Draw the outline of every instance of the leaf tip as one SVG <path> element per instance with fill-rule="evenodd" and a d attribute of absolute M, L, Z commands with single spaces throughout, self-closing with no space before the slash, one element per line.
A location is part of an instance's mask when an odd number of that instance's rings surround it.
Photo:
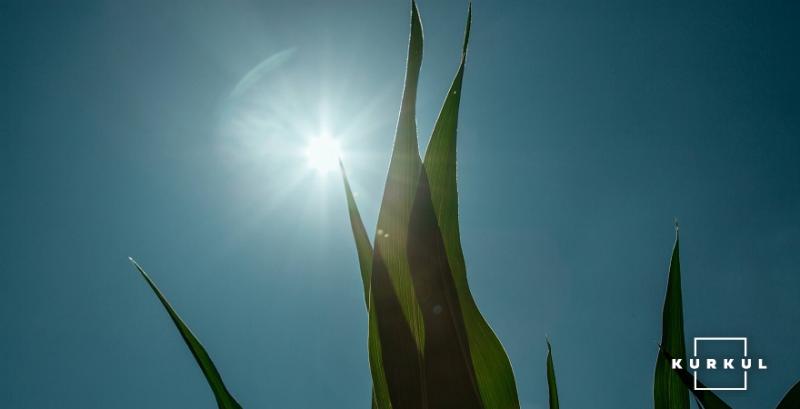
<path fill-rule="evenodd" d="M 675 248 L 679 247 L 678 246 L 680 233 L 680 229 L 679 222 L 677 216 L 676 216 L 674 217 L 673 218 L 673 224 L 675 232 Z"/>
<path fill-rule="evenodd" d="M 415 30 L 419 31 L 418 35 L 419 35 L 421 40 L 422 34 L 422 25 L 421 18 L 418 6 L 416 1 L 412 0 L 411 20 L 412 30 L 412 37 L 415 33 Z"/>
<path fill-rule="evenodd" d="M 411 4 L 412 10 L 412 20 L 417 21 L 415 20 L 419 20 L 419 11 L 417 2 L 414 0 L 412 0 Z"/>
<path fill-rule="evenodd" d="M 130 262 L 139 273 L 149 281 L 150 280 L 148 275 L 136 260 L 129 256 L 128 259 Z"/>
<path fill-rule="evenodd" d="M 467 19 L 462 50 L 462 59 L 466 57 L 467 52 L 470 33 L 471 29 L 472 17 L 472 0 L 468 4 L 468 10 Z"/>
<path fill-rule="evenodd" d="M 128 257 L 129 262 L 135 267 L 137 268 L 141 268 L 140 267 L 138 263 L 133 257 L 129 256 Z"/>

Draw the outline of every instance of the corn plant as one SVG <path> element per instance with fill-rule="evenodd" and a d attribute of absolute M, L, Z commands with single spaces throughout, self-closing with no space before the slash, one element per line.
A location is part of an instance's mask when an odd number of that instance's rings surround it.
<path fill-rule="evenodd" d="M 676 221 L 675 228 L 676 236 L 668 270 L 667 287 L 662 316 L 662 337 L 656 361 L 654 381 L 654 409 L 690 409 L 689 393 L 693 395 L 698 407 L 704 409 L 730 409 L 731 407 L 710 390 L 695 390 L 693 375 L 685 369 L 680 368 L 672 369 L 670 363 L 672 358 L 685 360 L 686 356 L 683 316 L 679 239 L 679 229 Z M 800 409 L 800 382 L 797 382 L 786 394 L 775 409 Z M 558 400 L 549 342 L 548 343 L 547 373 L 550 395 L 550 409 L 558 409 Z M 705 388 L 704 383 L 697 381 L 698 388 Z"/>
<path fill-rule="evenodd" d="M 205 349 L 189 328 L 178 315 L 164 295 L 145 271 L 133 258 L 128 258 L 145 280 L 164 307 L 196 361 L 204 375 L 216 399 L 218 405 L 220 409 L 241 409 L 241 407 L 234 397 L 230 394 L 213 362 Z"/>
<path fill-rule="evenodd" d="M 425 154 L 421 157 L 418 148 L 416 121 L 416 96 L 423 49 L 423 30 L 416 3 L 412 2 L 410 34 L 405 80 L 393 149 L 375 233 L 371 241 L 363 223 L 342 163 L 340 165 L 348 211 L 359 264 L 368 319 L 368 353 L 373 386 L 371 402 L 372 409 L 520 409 L 516 384 L 510 361 L 501 343 L 479 311 L 468 285 L 465 262 L 460 240 L 456 175 L 456 148 L 458 116 L 471 22 L 471 6 L 468 12 L 460 62 L 436 122 Z M 689 409 L 689 391 L 703 409 L 722 409 L 730 407 L 712 392 L 692 390 L 691 375 L 685 370 L 670 370 L 668 359 L 685 357 L 685 350 L 678 238 L 677 234 L 669 269 L 662 325 L 662 338 L 655 369 L 654 398 L 655 409 Z M 131 258 L 133 264 L 163 305 L 203 373 L 221 409 L 241 409 L 240 405 L 228 390 L 209 355 L 142 267 Z M 559 405 L 551 344 L 548 339 L 546 366 L 550 409 L 558 409 Z M 800 386 L 799 382 L 785 396 L 777 409 L 800 409 Z"/>
<path fill-rule="evenodd" d="M 422 57 L 423 37 L 421 20 L 416 3 L 412 2 L 411 26 L 405 82 L 393 151 L 373 245 L 368 238 L 342 166 L 346 196 L 363 282 L 369 329 L 369 359 L 373 382 L 372 407 L 381 409 L 468 408 L 519 409 L 516 386 L 510 362 L 501 344 L 479 311 L 468 287 L 458 227 L 456 176 L 456 133 L 461 90 L 471 19 L 471 6 L 468 15 L 460 64 L 434 128 L 430 143 L 423 159 L 418 150 L 415 111 L 417 87 Z M 146 273 L 135 261 L 131 260 L 163 304 L 206 377 L 221 408 L 239 408 L 238 404 L 228 391 L 207 353 Z"/>
<path fill-rule="evenodd" d="M 373 384 L 373 407 L 384 409 L 457 408 L 487 408 L 510 409 L 519 408 L 516 386 L 510 362 L 501 344 L 479 311 L 467 283 L 465 263 L 460 241 L 456 176 L 456 143 L 458 114 L 471 20 L 471 9 L 468 15 L 460 63 L 433 130 L 429 144 L 423 158 L 419 155 L 415 114 L 415 104 L 423 44 L 422 26 L 416 4 L 412 3 L 411 26 L 405 83 L 393 150 L 373 245 L 369 240 L 342 167 L 352 228 L 360 263 L 369 320 L 369 353 Z"/>
<path fill-rule="evenodd" d="M 672 369 L 670 363 L 673 358 L 685 360 L 686 356 L 685 339 L 684 335 L 679 241 L 679 229 L 676 221 L 675 228 L 675 241 L 669 265 L 667 289 L 663 308 L 662 327 L 662 338 L 657 358 L 654 382 L 654 400 L 656 409 L 689 409 L 689 391 L 693 394 L 698 406 L 707 409 L 731 409 L 724 401 L 710 390 L 695 390 L 693 376 L 685 369 Z M 800 381 L 786 395 L 776 409 L 800 408 Z M 706 388 L 699 380 L 697 386 L 701 388 Z"/>

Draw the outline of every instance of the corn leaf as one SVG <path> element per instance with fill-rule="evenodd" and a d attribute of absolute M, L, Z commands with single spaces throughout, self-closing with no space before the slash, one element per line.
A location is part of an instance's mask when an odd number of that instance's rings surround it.
<path fill-rule="evenodd" d="M 344 185 L 350 221 L 356 247 L 363 284 L 366 310 L 369 314 L 370 296 L 370 288 L 373 250 L 354 197 L 343 165 L 340 160 L 340 168 Z M 371 397 L 371 408 L 376 409 L 391 409 L 391 404 L 383 370 L 380 366 L 378 370 L 372 371 L 373 379 L 373 387 Z M 375 334 L 370 340 L 369 347 L 370 355 L 378 365 L 381 361 L 380 344 L 376 329 Z M 370 328 L 374 327 L 374 320 L 370 318 Z"/>
<path fill-rule="evenodd" d="M 558 395 L 553 361 L 552 356 L 552 352 L 550 343 L 548 340 L 547 344 L 548 348 L 547 363 L 547 377 L 549 397 L 549 409 L 559 409 Z"/>
<path fill-rule="evenodd" d="M 654 389 L 655 409 L 689 409 L 689 392 L 691 392 L 704 409 L 731 409 L 728 405 L 711 391 L 694 389 L 694 377 L 685 369 L 672 369 L 671 359 L 680 359 L 685 362 L 686 358 L 684 335 L 679 246 L 679 229 L 676 221 L 676 237 L 669 268 L 667 291 L 663 310 L 662 325 L 662 337 L 656 367 Z M 698 388 L 706 387 L 698 380 Z"/>
<path fill-rule="evenodd" d="M 383 409 L 384 397 L 377 382 L 384 376 L 391 406 L 395 409 L 424 409 L 421 350 L 425 342 L 422 317 L 411 280 L 406 252 L 408 223 L 421 164 L 418 148 L 415 113 L 417 86 L 422 58 L 423 32 L 417 5 L 412 2 L 411 25 L 405 83 L 392 156 L 379 215 L 373 255 L 369 303 L 369 338 L 370 360 L 379 406 Z"/>
<path fill-rule="evenodd" d="M 416 4 L 412 2 L 412 18 L 406 79 L 394 147 L 376 231 L 371 271 L 366 272 L 365 257 L 359 256 L 363 276 L 370 283 L 364 286 L 368 304 L 370 331 L 370 357 L 377 408 L 439 408 L 446 407 L 515 409 L 519 407 L 513 375 L 507 355 L 478 310 L 468 288 L 457 223 L 457 194 L 455 184 L 455 146 L 458 111 L 471 15 L 468 19 L 461 63 L 436 124 L 426 157 L 434 177 L 429 179 L 427 163 L 423 169 L 418 152 L 415 118 L 415 98 L 422 53 L 422 29 Z M 359 253 L 365 252 L 364 233 L 352 195 L 348 192 L 348 204 L 354 236 Z M 381 390 L 383 381 L 386 386 L 388 401 Z M 345 178 L 345 189 L 349 191 L 349 186 Z"/>
<path fill-rule="evenodd" d="M 675 357 L 661 347 L 660 351 L 661 353 L 659 356 L 665 366 L 670 369 L 679 379 L 685 389 L 693 394 L 698 404 L 704 409 L 732 409 L 724 401 L 711 391 L 701 389 L 707 387 L 698 379 L 697 385 L 700 390 L 694 390 L 694 375 L 684 368 L 679 368 L 671 369 L 671 360 Z"/>
<path fill-rule="evenodd" d="M 669 268 L 667 290 L 663 308 L 661 346 L 657 360 L 654 381 L 654 397 L 655 409 L 689 409 L 689 393 L 677 374 L 672 371 L 668 360 L 664 359 L 664 354 L 681 359 L 686 359 L 682 303 L 678 229 L 676 224 L 676 237 Z"/>
<path fill-rule="evenodd" d="M 368 236 L 362 220 L 345 171 L 344 166 L 341 161 L 339 163 L 345 190 L 349 216 L 357 252 L 364 291 L 365 303 L 365 308 L 369 308 L 369 292 L 371 276 L 372 260 L 373 254 L 372 245 Z"/>
<path fill-rule="evenodd" d="M 370 290 L 369 301 L 368 320 L 368 331 L 369 335 L 368 342 L 368 349 L 370 366 L 373 383 L 373 407 L 377 409 L 393 409 L 392 400 L 389 391 L 389 385 L 387 381 L 387 374 L 383 364 L 383 356 L 381 348 L 381 340 L 378 331 L 377 315 L 373 312 L 374 308 L 374 303 L 372 299 L 372 293 Z"/>
<path fill-rule="evenodd" d="M 460 237 L 458 218 L 458 204 L 456 156 L 458 114 L 471 21 L 471 8 L 470 6 L 462 50 L 462 59 L 437 120 L 424 158 L 424 167 L 430 182 L 430 192 L 439 227 L 443 237 L 448 261 L 456 288 L 457 297 L 462 314 L 474 372 L 484 407 L 508 409 L 519 408 L 519 404 L 514 376 L 509 359 L 499 340 L 487 323 L 478 308 L 468 286 L 465 263 Z"/>
<path fill-rule="evenodd" d="M 133 258 L 128 258 L 131 262 L 140 273 L 155 294 L 166 310 L 195 359 L 203 373 L 216 399 L 219 409 L 241 409 L 241 407 L 234 397 L 230 394 L 213 362 L 205 349 L 175 311 L 163 294 L 149 276 L 137 262 Z"/>
<path fill-rule="evenodd" d="M 443 240 L 431 199 L 427 175 L 423 167 L 410 220 L 408 254 L 411 276 L 423 316 L 425 339 L 423 357 L 424 400 L 428 408 L 479 409 L 483 407 L 475 376 L 462 312 L 452 272 L 449 265 Z"/>
<path fill-rule="evenodd" d="M 775 409 L 795 409 L 800 408 L 800 382 L 798 382 L 790 389 Z"/>

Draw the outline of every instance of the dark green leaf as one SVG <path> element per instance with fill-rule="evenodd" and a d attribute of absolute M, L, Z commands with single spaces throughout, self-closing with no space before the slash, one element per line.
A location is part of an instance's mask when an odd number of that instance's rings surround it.
<path fill-rule="evenodd" d="M 381 387 L 378 383 L 383 373 L 385 377 L 389 398 L 394 409 L 419 409 L 424 407 L 421 351 L 425 341 L 422 318 L 411 281 L 406 250 L 409 219 L 421 163 L 418 148 L 415 113 L 417 87 L 422 57 L 423 36 L 421 23 L 416 3 L 412 3 L 411 25 L 405 83 L 392 156 L 380 211 L 375 239 L 370 289 L 369 330 L 370 363 L 379 404 L 382 404 Z"/>
<path fill-rule="evenodd" d="M 447 253 L 447 259 L 456 289 L 457 297 L 463 317 L 473 368 L 484 407 L 489 408 L 519 408 L 519 404 L 514 376 L 509 359 L 499 340 L 480 313 L 468 286 L 464 257 L 461 245 L 458 218 L 458 204 L 456 156 L 458 114 L 471 21 L 471 8 L 470 6 L 462 51 L 462 60 L 439 115 L 425 155 L 424 167 L 430 182 L 430 194 Z"/>
<path fill-rule="evenodd" d="M 423 316 L 425 335 L 423 370 L 425 385 L 424 394 L 427 407 L 438 408 L 481 409 L 483 405 L 474 372 L 463 316 L 451 270 L 447 258 L 447 254 L 431 200 L 427 175 L 423 167 L 410 220 L 408 254 L 411 276 Z"/>
<path fill-rule="evenodd" d="M 438 408 L 442 407 L 515 409 L 519 407 L 513 375 L 507 356 L 496 337 L 480 314 L 468 288 L 459 239 L 455 182 L 455 136 L 464 64 L 463 58 L 437 122 L 426 159 L 436 174 L 436 179 L 430 179 L 421 165 L 417 145 L 415 117 L 415 97 L 422 52 L 422 31 L 416 4 L 412 2 L 412 19 L 406 80 L 395 142 L 377 228 L 371 271 L 366 273 L 361 255 L 362 276 L 369 277 L 368 295 L 370 327 L 370 359 L 378 406 L 383 408 L 379 383 L 384 374 L 392 408 Z M 350 214 L 359 253 L 363 247 L 363 237 L 353 201 L 349 198 Z M 466 56 L 470 19 L 468 18 L 462 57 Z M 452 217 L 440 228 L 440 212 Z M 452 263 L 458 263 L 458 272 L 451 268 Z M 432 180 L 446 187 L 428 184 Z M 439 194 L 434 200 L 432 188 Z"/>
<path fill-rule="evenodd" d="M 790 389 L 775 409 L 796 409 L 800 408 L 800 382 L 798 382 Z"/>
<path fill-rule="evenodd" d="M 548 350 L 547 361 L 547 377 L 549 397 L 549 409 L 559 409 L 558 395 L 553 361 L 552 356 L 551 344 L 547 341 Z"/>
<path fill-rule="evenodd" d="M 387 374 L 383 364 L 383 359 L 381 347 L 381 340 L 378 331 L 377 316 L 374 312 L 374 305 L 372 291 L 370 291 L 369 302 L 370 309 L 368 311 L 368 332 L 369 330 L 368 344 L 369 360 L 373 383 L 373 389 L 374 401 L 378 409 L 392 409 L 393 407 L 391 398 L 389 392 L 389 386 L 387 380 Z"/>
<path fill-rule="evenodd" d="M 667 291 L 663 308 L 661 348 L 671 356 L 685 360 L 686 356 L 684 336 L 683 315 L 679 253 L 679 245 L 678 230 L 676 224 L 676 238 L 669 267 Z M 661 350 L 657 359 L 654 381 L 654 393 L 655 409 L 689 409 L 689 394 L 676 373 L 672 371 L 668 361 L 664 359 Z"/>
<path fill-rule="evenodd" d="M 340 165 L 348 206 L 349 217 L 357 251 L 364 290 L 365 302 L 369 317 L 369 324 L 370 332 L 374 333 L 369 340 L 369 349 L 373 380 L 373 388 L 371 398 L 373 409 L 391 409 L 391 404 L 382 363 L 379 336 L 375 328 L 374 314 L 369 314 L 370 298 L 370 287 L 373 251 L 356 203 L 343 165 L 340 160 Z"/>
<path fill-rule="evenodd" d="M 681 383 L 684 389 L 691 392 L 704 409 L 732 409 L 724 401 L 711 391 L 707 390 L 694 390 L 694 376 L 684 368 L 677 368 L 673 370 L 671 366 L 671 360 L 675 357 L 661 347 L 659 357 L 659 361 L 673 373 L 674 373 Z M 698 380 L 697 383 L 697 388 L 707 388 L 704 384 Z"/>
<path fill-rule="evenodd" d="M 129 258 L 132 263 L 141 274 L 160 301 L 166 310 L 195 359 L 203 373 L 217 401 L 219 409 L 241 409 L 240 405 L 228 391 L 217 369 L 205 349 L 174 310 L 168 301 L 149 276 L 135 260 Z"/>
<path fill-rule="evenodd" d="M 350 221 L 357 252 L 364 291 L 365 303 L 365 308 L 369 308 L 369 293 L 373 253 L 372 246 L 362 220 L 356 203 L 342 162 L 339 163 L 344 185 Z"/>

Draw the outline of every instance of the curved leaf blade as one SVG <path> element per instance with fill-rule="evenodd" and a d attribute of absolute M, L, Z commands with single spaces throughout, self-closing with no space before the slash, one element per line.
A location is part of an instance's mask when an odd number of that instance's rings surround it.
<path fill-rule="evenodd" d="M 437 120 L 424 159 L 424 168 L 430 182 L 431 199 L 444 242 L 447 255 L 447 260 L 450 267 L 466 332 L 466 337 L 471 356 L 472 365 L 484 407 L 488 408 L 513 409 L 520 408 L 514 375 L 508 356 L 499 340 L 480 312 L 471 293 L 467 280 L 466 269 L 460 237 L 458 214 L 457 169 L 457 128 L 463 77 L 471 23 L 471 5 L 470 5 L 462 50 L 462 58 L 456 75 L 452 83 Z"/>
<path fill-rule="evenodd" d="M 676 224 L 676 237 L 670 262 L 668 276 L 668 282 L 662 316 L 662 331 L 661 348 L 657 360 L 654 379 L 654 399 L 655 409 L 689 409 L 689 393 L 679 377 L 671 368 L 668 360 L 664 359 L 664 351 L 669 355 L 685 361 L 686 357 L 683 316 L 679 251 L 679 239 L 678 230 Z"/>
<path fill-rule="evenodd" d="M 372 246 L 362 220 L 343 164 L 340 159 L 339 164 L 345 190 L 349 216 L 352 231 L 356 247 L 364 291 L 365 303 L 365 308 L 369 308 L 369 297 L 373 251 Z"/>
<path fill-rule="evenodd" d="M 140 273 L 157 297 L 166 310 L 204 375 L 216 399 L 219 409 L 241 409 L 241 407 L 234 397 L 228 391 L 216 367 L 205 349 L 189 328 L 183 321 L 172 307 L 164 295 L 145 271 L 134 259 L 129 257 L 130 261 Z"/>
<path fill-rule="evenodd" d="M 382 363 L 382 356 L 380 348 L 380 340 L 376 325 L 374 314 L 370 314 L 371 294 L 370 290 L 373 249 L 362 220 L 343 165 L 340 160 L 340 168 L 345 190 L 349 216 L 357 252 L 364 290 L 365 304 L 369 317 L 369 331 L 371 335 L 368 341 L 369 352 L 371 364 L 371 370 L 373 381 L 373 388 L 371 398 L 371 405 L 373 409 L 391 409 L 391 404 Z"/>
<path fill-rule="evenodd" d="M 775 409 L 793 409 L 800 408 L 800 382 L 798 382 L 790 389 Z"/>
<path fill-rule="evenodd" d="M 421 163 L 419 156 L 415 116 L 417 87 L 422 58 L 423 35 L 421 21 L 416 3 L 412 2 L 411 25 L 405 83 L 392 155 L 379 216 L 375 240 L 370 284 L 369 311 L 369 329 L 370 363 L 375 383 L 384 375 L 391 405 L 395 409 L 419 409 L 425 407 L 421 351 L 425 342 L 422 317 L 411 280 L 406 252 L 409 219 Z"/>
<path fill-rule="evenodd" d="M 677 376 L 685 389 L 693 394 L 697 402 L 701 405 L 703 409 L 732 409 L 724 401 L 711 391 L 707 390 L 694 390 L 694 376 L 684 368 L 671 369 L 670 361 L 675 357 L 662 348 L 660 351 L 659 358 L 663 363 L 667 367 Z M 702 382 L 698 380 L 696 385 L 700 388 L 707 388 Z"/>

